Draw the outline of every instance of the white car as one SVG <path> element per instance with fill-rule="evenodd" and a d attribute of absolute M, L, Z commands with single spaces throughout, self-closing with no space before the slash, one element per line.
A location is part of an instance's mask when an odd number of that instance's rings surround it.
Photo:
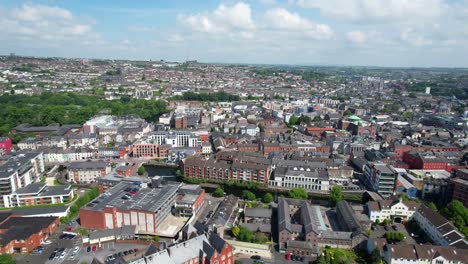
<path fill-rule="evenodd" d="M 76 246 L 73 250 L 73 254 L 76 254 L 80 249 L 80 247 Z"/>
<path fill-rule="evenodd" d="M 42 245 L 48 245 L 52 243 L 52 241 L 48 240 L 44 241 L 43 240 Z"/>
<path fill-rule="evenodd" d="M 62 259 L 64 259 L 66 255 L 66 252 L 65 251 L 61 253 L 59 258 Z"/>

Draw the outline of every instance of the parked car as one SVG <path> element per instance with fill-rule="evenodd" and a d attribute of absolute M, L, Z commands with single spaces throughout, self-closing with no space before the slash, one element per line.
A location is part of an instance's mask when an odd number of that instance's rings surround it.
<path fill-rule="evenodd" d="M 394 225 L 391 227 L 396 231 L 398 231 L 398 226 Z"/>
<path fill-rule="evenodd" d="M 55 252 L 52 252 L 50 256 L 49 255 L 49 260 L 53 260 L 55 258 L 56 254 Z"/>
<path fill-rule="evenodd" d="M 48 240 L 46 240 L 42 242 L 42 245 L 48 245 L 52 243 L 52 241 Z"/>
<path fill-rule="evenodd" d="M 251 256 L 251 259 L 258 260 L 262 259 L 260 258 L 262 257 L 258 255 L 255 255 Z"/>
<path fill-rule="evenodd" d="M 387 226 L 384 226 L 385 231 L 388 231 L 389 229 L 390 228 L 386 225 Z"/>
<path fill-rule="evenodd" d="M 89 252 L 91 251 L 91 247 L 89 245 L 86 250 L 86 252 L 90 253 Z"/>
<path fill-rule="evenodd" d="M 97 249 L 97 246 L 95 245 L 92 246 L 92 250 L 94 253 Z"/>
<path fill-rule="evenodd" d="M 64 259 L 66 254 L 65 250 L 64 252 L 61 253 L 59 257 L 60 259 Z"/>
<path fill-rule="evenodd" d="M 80 247 L 76 246 L 73 250 L 73 252 L 74 254 L 78 252 L 80 249 Z"/>

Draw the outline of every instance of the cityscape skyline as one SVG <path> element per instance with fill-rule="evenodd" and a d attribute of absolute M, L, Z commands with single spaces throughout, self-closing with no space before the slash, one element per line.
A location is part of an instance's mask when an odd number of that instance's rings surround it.
<path fill-rule="evenodd" d="M 182 3 L 140 1 L 136 4 L 123 1 L 114 1 L 112 6 L 106 3 L 97 3 L 90 1 L 71 2 L 53 1 L 3 1 L 0 5 L 0 41 L 0 54 L 14 53 L 27 56 L 64 57 L 111 59 L 184 61 L 188 59 L 206 62 L 252 64 L 377 66 L 384 67 L 467 67 L 466 61 L 468 38 L 468 2 L 435 0 L 425 1 L 367 1 L 363 0 L 343 1 L 309 1 L 305 0 L 289 1 L 262 0 L 258 1 L 208 1 L 201 3 L 186 0 Z"/>

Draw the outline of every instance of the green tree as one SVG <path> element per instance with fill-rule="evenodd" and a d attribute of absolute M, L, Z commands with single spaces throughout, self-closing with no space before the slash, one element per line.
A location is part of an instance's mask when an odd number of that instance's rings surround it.
<path fill-rule="evenodd" d="M 160 237 L 156 235 L 153 237 L 153 241 L 155 242 L 159 242 L 160 241 Z"/>
<path fill-rule="evenodd" d="M 468 236 L 468 210 L 461 202 L 457 200 L 453 200 L 444 208 L 439 212 L 444 216 L 450 221 L 466 236 Z"/>
<path fill-rule="evenodd" d="M 406 112 L 401 115 L 401 116 L 406 119 L 408 119 L 412 118 L 413 114 L 412 112 Z"/>
<path fill-rule="evenodd" d="M 343 116 L 351 116 L 352 114 L 353 113 L 349 110 L 347 110 L 343 112 Z"/>
<path fill-rule="evenodd" d="M 296 199 L 306 199 L 308 198 L 308 194 L 305 189 L 301 188 L 293 188 L 288 192 L 288 196 L 291 198 Z"/>
<path fill-rule="evenodd" d="M 222 197 L 224 196 L 224 192 L 223 189 L 222 189 L 218 187 L 218 189 L 217 187 L 213 193 L 213 196 L 216 197 Z"/>
<path fill-rule="evenodd" d="M 87 236 L 89 233 L 86 229 L 82 228 L 78 228 L 76 229 L 76 233 L 77 233 L 83 236 Z"/>
<path fill-rule="evenodd" d="M 433 203 L 435 202 L 431 202 L 427 204 L 427 207 L 433 210 L 433 211 L 437 211 L 437 206 Z"/>
<path fill-rule="evenodd" d="M 380 252 L 376 247 L 372 252 L 370 257 L 371 263 L 377 263 L 375 264 L 381 263 L 382 259 L 382 257 Z"/>
<path fill-rule="evenodd" d="M 271 203 L 273 201 L 273 197 L 272 194 L 268 193 L 265 193 L 262 199 L 263 202 L 266 203 Z"/>
<path fill-rule="evenodd" d="M 243 262 L 239 260 L 234 260 L 234 264 L 243 264 Z"/>
<path fill-rule="evenodd" d="M 386 226 L 390 224 L 390 220 L 388 219 L 384 219 L 383 222 L 384 225 Z"/>
<path fill-rule="evenodd" d="M 332 188 L 330 192 L 330 199 L 332 206 L 336 206 L 336 205 L 338 202 L 343 200 L 342 187 L 338 185 L 337 185 L 333 187 Z"/>
<path fill-rule="evenodd" d="M 289 119 L 289 125 L 295 125 L 299 124 L 299 118 L 295 116 L 291 116 Z"/>
<path fill-rule="evenodd" d="M 321 255 L 312 263 L 317 264 L 328 264 L 327 260 L 326 260 L 325 256 Z"/>
<path fill-rule="evenodd" d="M 240 228 L 238 226 L 234 226 L 231 228 L 231 232 L 234 237 L 238 237 L 240 232 Z"/>
<path fill-rule="evenodd" d="M 16 262 L 12 255 L 4 253 L 5 254 L 0 254 L 0 263 L 5 264 L 15 264 Z"/>
<path fill-rule="evenodd" d="M 250 200 L 251 201 L 256 199 L 256 195 L 252 192 L 247 190 L 244 190 L 242 193 L 242 197 L 247 200 Z"/>
<path fill-rule="evenodd" d="M 139 174 L 137 175 L 141 175 L 145 174 L 146 170 L 144 166 L 140 166 L 138 169 L 137 173 Z"/>

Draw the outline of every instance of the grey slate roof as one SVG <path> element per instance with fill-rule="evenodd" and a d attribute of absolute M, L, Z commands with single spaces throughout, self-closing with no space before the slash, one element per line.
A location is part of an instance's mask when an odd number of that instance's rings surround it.
<path fill-rule="evenodd" d="M 65 205 L 63 206 L 52 206 L 40 207 L 26 208 L 22 208 L 12 209 L 11 212 L 12 214 L 17 215 L 29 216 L 40 215 L 54 214 L 61 213 L 66 213 L 69 208 L 70 207 Z"/>
<path fill-rule="evenodd" d="M 246 208 L 244 214 L 245 217 L 256 218 L 271 218 L 272 216 L 272 210 L 267 208 Z"/>

